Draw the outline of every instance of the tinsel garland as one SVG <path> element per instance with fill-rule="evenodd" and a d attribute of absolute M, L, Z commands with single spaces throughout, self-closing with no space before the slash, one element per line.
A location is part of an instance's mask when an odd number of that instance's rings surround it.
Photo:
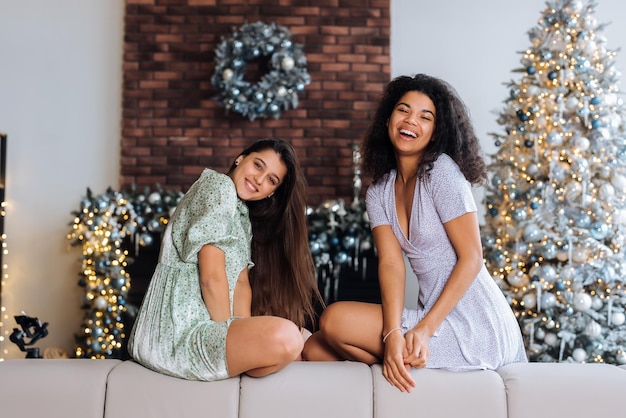
<path fill-rule="evenodd" d="M 257 118 L 279 118 L 281 110 L 295 109 L 298 105 L 298 94 L 311 82 L 306 67 L 306 58 L 300 46 L 292 41 L 290 32 L 283 26 L 257 22 L 244 24 L 238 29 L 234 30 L 232 36 L 222 40 L 215 51 L 214 74 L 211 79 L 212 84 L 218 93 L 215 98 L 227 111 L 234 111 L 253 120 Z M 247 65 L 254 60 L 259 60 L 267 56 L 267 71 L 256 84 L 245 80 Z"/>

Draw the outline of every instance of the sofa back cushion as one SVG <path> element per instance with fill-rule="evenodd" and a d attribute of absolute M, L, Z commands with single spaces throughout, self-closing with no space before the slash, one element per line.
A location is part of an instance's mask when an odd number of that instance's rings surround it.
<path fill-rule="evenodd" d="M 370 369 L 366 364 L 353 362 L 294 362 L 279 372 L 262 378 L 241 377 L 240 418 L 371 418 L 373 409 L 372 382 Z"/>
<path fill-rule="evenodd" d="M 505 390 L 502 380 L 496 372 L 484 370 L 461 372 L 433 369 L 412 369 L 411 374 L 417 384 L 410 393 L 402 392 L 387 381 L 382 374 L 382 365 L 373 365 L 372 370 L 374 386 L 374 418 L 423 417 L 452 418 L 507 418 L 507 402 Z"/>
<path fill-rule="evenodd" d="M 622 396 L 615 395 L 626 390 L 626 370 L 607 364 L 552 363 L 531 363 L 527 364 L 510 364 L 501 368 L 498 372 L 503 378 L 508 398 L 508 418 L 567 417 L 587 417 L 622 418 L 626 416 L 626 404 Z"/>
<path fill-rule="evenodd" d="M 54 359 L 12 359 L 0 363 L 0 408 L 2 417 L 51 417 L 76 418 L 102 418 L 107 384 L 107 376 L 114 366 L 120 364 L 120 360 Z"/>
<path fill-rule="evenodd" d="M 104 418 L 110 418 L 131 417 L 136 418 L 159 418 L 163 417 L 182 418 L 190 417 L 221 418 L 237 418 L 239 409 L 239 385 L 240 381 L 239 377 L 213 382 L 206 382 L 185 380 L 160 374 L 145 368 L 133 361 L 125 361 L 112 370 L 109 377 Z"/>

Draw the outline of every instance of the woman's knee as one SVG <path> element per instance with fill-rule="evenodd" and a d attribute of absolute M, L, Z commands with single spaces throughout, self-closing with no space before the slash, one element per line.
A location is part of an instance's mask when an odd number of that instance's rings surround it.
<path fill-rule="evenodd" d="M 347 312 L 347 304 L 344 302 L 335 302 L 327 307 L 322 314 L 319 321 L 319 329 L 326 337 L 337 337 L 341 335 L 341 331 L 342 323 L 345 319 Z"/>
<path fill-rule="evenodd" d="M 299 358 L 301 354 L 304 344 L 304 340 L 301 331 L 293 322 L 281 318 L 281 321 L 277 321 L 273 329 L 270 343 L 272 346 L 276 354 L 285 361 L 289 362 Z"/>

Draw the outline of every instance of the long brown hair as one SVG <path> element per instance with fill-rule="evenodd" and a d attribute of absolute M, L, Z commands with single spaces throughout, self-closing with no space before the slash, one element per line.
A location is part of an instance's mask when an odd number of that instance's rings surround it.
<path fill-rule="evenodd" d="M 244 155 L 269 149 L 277 153 L 286 166 L 287 173 L 281 184 L 271 197 L 257 201 L 247 201 L 252 227 L 252 261 L 256 264 L 250 271 L 249 276 L 252 292 L 252 315 L 274 315 L 289 319 L 301 327 L 315 323 L 315 304 L 322 301 L 317 285 L 315 269 L 308 242 L 308 230 L 306 214 L 306 181 L 293 147 L 286 140 L 275 138 L 258 140 L 239 155 Z M 236 167 L 232 164 L 231 171 Z"/>

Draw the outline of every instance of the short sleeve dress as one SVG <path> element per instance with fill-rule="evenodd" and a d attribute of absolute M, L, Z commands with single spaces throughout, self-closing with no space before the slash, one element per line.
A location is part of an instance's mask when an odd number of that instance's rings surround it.
<path fill-rule="evenodd" d="M 228 377 L 225 346 L 227 330 L 232 321 L 233 297 L 234 289 L 238 276 L 243 269 L 252 267 L 250 248 L 252 235 L 247 205 L 238 198 L 234 184 L 228 176 L 206 168 L 178 204 L 164 233 L 158 263 L 130 334 L 128 347 L 131 357 L 149 369 L 168 375 L 191 380 L 213 381 Z M 198 253 L 205 244 L 213 244 L 224 251 L 232 317 L 226 322 L 216 322 L 212 320 L 202 298 L 199 280 Z"/>
<path fill-rule="evenodd" d="M 404 309 L 401 324 L 404 333 L 416 325 L 434 305 L 441 293 L 457 260 L 457 256 L 444 228 L 445 223 L 466 213 L 477 211 L 469 183 L 454 161 L 447 154 L 442 154 L 435 162 L 429 177 L 418 181 L 412 207 L 408 238 L 401 230 L 396 214 L 394 186 L 396 171 L 392 170 L 380 181 L 369 187 L 366 197 L 366 206 L 372 229 L 380 225 L 390 225 L 418 280 L 419 289 L 417 310 Z M 479 369 L 495 370 L 506 364 L 516 362 L 527 362 L 521 331 L 512 311 L 502 292 L 483 265 L 479 273 L 462 298 L 436 331 L 429 344 L 430 357 L 425 367 L 447 369 L 457 371 Z"/>

